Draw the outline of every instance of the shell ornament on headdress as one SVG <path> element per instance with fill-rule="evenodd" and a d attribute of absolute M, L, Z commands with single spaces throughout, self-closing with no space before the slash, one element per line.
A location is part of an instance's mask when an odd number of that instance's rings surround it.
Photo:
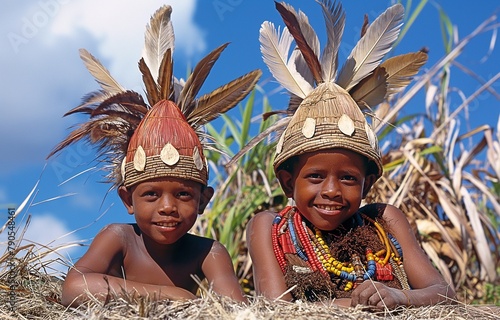
<path fill-rule="evenodd" d="M 275 170 L 289 158 L 304 153 L 333 148 L 346 148 L 366 156 L 374 165 L 374 172 L 378 178 L 382 175 L 383 170 L 377 137 L 363 112 L 369 110 L 383 101 L 393 94 L 403 90 L 427 59 L 427 54 L 423 52 L 416 52 L 393 57 L 382 62 L 383 58 L 391 49 L 399 34 L 403 22 L 404 8 L 399 4 L 393 5 L 378 17 L 370 26 L 363 25 L 361 38 L 354 47 L 341 69 L 337 72 L 338 54 L 345 23 L 345 14 L 340 3 L 332 2 L 328 0 L 318 0 L 323 12 L 326 25 L 327 43 L 321 53 L 318 37 L 310 24 L 306 15 L 301 11 L 297 13 L 293 7 L 283 2 L 276 2 L 276 7 L 286 25 L 282 33 L 272 23 L 267 21 L 262 24 L 260 31 L 260 40 L 263 59 L 273 76 L 290 93 L 290 101 L 284 117 L 256 137 L 231 160 L 233 162 L 272 132 L 281 133 L 276 149 L 274 164 Z M 289 52 L 293 39 L 297 45 L 289 57 Z"/>
<path fill-rule="evenodd" d="M 170 16 L 173 9 L 166 4 L 155 12 L 146 28 L 144 49 L 139 65 L 145 87 L 147 104 L 139 93 L 123 89 L 100 62 L 84 49 L 80 49 L 80 55 L 87 68 L 101 86 L 101 90 L 86 95 L 82 104 L 65 114 L 84 113 L 89 115 L 89 120 L 71 132 L 52 152 L 49 157 L 60 151 L 69 145 L 82 139 L 86 139 L 98 147 L 98 158 L 104 158 L 107 163 L 104 169 L 109 171 L 108 178 L 115 186 L 124 185 L 128 187 L 149 179 L 163 177 L 173 177 L 197 181 L 204 185 L 208 183 L 208 167 L 202 148 L 217 150 L 207 142 L 211 139 L 202 129 L 203 125 L 234 107 L 253 89 L 261 74 L 261 70 L 255 70 L 230 82 L 206 95 L 196 98 L 201 87 L 227 43 L 215 49 L 200 61 L 184 83 L 173 76 L 173 64 L 174 34 Z"/>

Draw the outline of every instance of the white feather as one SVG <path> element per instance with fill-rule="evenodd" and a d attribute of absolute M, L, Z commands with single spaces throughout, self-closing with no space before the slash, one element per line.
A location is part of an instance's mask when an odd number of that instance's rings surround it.
<path fill-rule="evenodd" d="M 337 73 L 338 53 L 345 25 L 345 14 L 340 3 L 334 4 L 336 3 L 331 4 L 330 0 L 324 0 L 320 2 L 322 8 L 327 32 L 327 42 L 321 57 L 322 77 L 325 82 L 334 81 Z"/>
<path fill-rule="evenodd" d="M 286 27 L 280 37 L 280 31 L 275 29 L 273 23 L 266 21 L 261 25 L 259 40 L 261 45 L 260 48 L 265 63 L 274 77 L 285 89 L 298 96 L 303 98 L 314 89 L 297 71 L 294 63 L 288 63 L 288 54 L 293 38 Z"/>
<path fill-rule="evenodd" d="M 296 14 L 298 22 L 299 22 L 300 29 L 306 40 L 308 44 L 318 58 L 319 60 L 320 52 L 320 43 L 317 35 L 315 31 L 310 24 L 307 15 L 303 12 L 299 10 L 298 16 L 297 14 Z"/>
<path fill-rule="evenodd" d="M 307 16 L 303 12 L 299 10 L 299 14 L 296 14 L 294 9 L 290 5 L 289 10 L 295 14 L 299 23 L 301 31 L 306 39 L 308 44 L 319 59 L 320 51 L 320 43 L 318 37 L 316 33 L 310 24 Z M 314 88 L 314 78 L 312 73 L 303 56 L 298 47 L 295 47 L 288 61 L 288 66 L 292 68 L 295 63 L 295 68 L 304 79 Z"/>
<path fill-rule="evenodd" d="M 97 59 L 85 49 L 80 49 L 79 51 L 81 59 L 82 59 L 86 67 L 91 74 L 100 85 L 104 91 L 103 95 L 99 94 L 99 97 L 104 97 L 101 99 L 95 99 L 98 101 L 102 101 L 114 94 L 120 93 L 126 91 L 111 75 L 107 68 L 102 65 L 98 59 Z"/>
<path fill-rule="evenodd" d="M 162 59 L 166 51 L 170 48 L 173 55 L 174 47 L 174 35 L 173 26 L 170 17 L 172 10 L 170 6 L 164 5 L 155 12 L 151 18 L 150 23 L 146 26 L 145 37 L 145 43 L 142 55 L 146 64 L 149 68 L 155 82 L 158 82 L 158 74 Z"/>
<path fill-rule="evenodd" d="M 402 4 L 395 4 L 378 17 L 368 28 L 364 36 L 357 43 L 340 72 L 337 84 L 348 91 L 364 78 L 370 74 L 378 66 L 385 55 L 389 52 L 398 36 L 402 25 L 404 10 Z"/>
<path fill-rule="evenodd" d="M 299 47 L 295 47 L 295 49 L 293 50 L 288 62 L 289 66 L 293 67 L 293 63 L 295 67 L 295 68 L 298 72 L 311 86 L 312 87 L 314 87 L 314 79 L 313 75 L 302 54 L 298 48 Z"/>

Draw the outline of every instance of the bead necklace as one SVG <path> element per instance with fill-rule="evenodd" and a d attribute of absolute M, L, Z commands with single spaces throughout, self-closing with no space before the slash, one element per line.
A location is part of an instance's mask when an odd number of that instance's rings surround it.
<path fill-rule="evenodd" d="M 384 280 L 392 280 L 394 272 L 404 288 L 408 287 L 402 264 L 402 252 L 401 247 L 395 238 L 386 232 L 378 222 L 361 213 L 354 215 L 355 227 L 363 225 L 363 219 L 374 225 L 378 237 L 385 248 L 375 253 L 370 248 L 366 249 L 365 256 L 366 266 L 362 264 L 361 256 L 352 253 L 350 262 L 342 262 L 333 257 L 327 243 L 323 238 L 322 231 L 313 226 L 314 232 L 309 228 L 296 208 L 289 206 L 280 212 L 273 221 L 272 236 L 273 250 L 283 273 L 286 273 L 287 263 L 286 254 L 292 254 L 296 255 L 309 266 L 311 272 L 317 271 L 333 280 L 336 277 L 346 281 L 344 288 L 345 292 L 351 290 L 356 284 L 369 279 Z"/>

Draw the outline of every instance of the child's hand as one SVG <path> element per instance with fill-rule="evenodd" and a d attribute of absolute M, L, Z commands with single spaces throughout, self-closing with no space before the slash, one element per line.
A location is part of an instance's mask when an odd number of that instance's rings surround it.
<path fill-rule="evenodd" d="M 373 307 L 381 310 L 386 309 L 393 309 L 399 306 L 408 305 L 408 298 L 402 290 L 389 287 L 379 282 L 373 281 L 365 281 L 358 285 L 353 291 L 351 297 L 351 306 L 355 306 L 359 304 Z"/>

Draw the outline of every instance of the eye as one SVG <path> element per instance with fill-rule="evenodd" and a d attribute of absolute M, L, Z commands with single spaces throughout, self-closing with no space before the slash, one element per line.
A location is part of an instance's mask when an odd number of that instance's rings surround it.
<path fill-rule="evenodd" d="M 350 175 L 345 175 L 340 179 L 345 180 L 351 181 L 355 181 L 358 179 L 354 176 Z"/>
<path fill-rule="evenodd" d="M 192 192 L 187 190 L 179 191 L 177 195 L 179 199 L 185 200 L 189 200 L 193 198 L 193 194 Z"/>
<path fill-rule="evenodd" d="M 141 197 L 151 199 L 156 198 L 158 197 L 158 193 L 152 190 L 148 190 L 144 191 L 141 195 Z"/>
<path fill-rule="evenodd" d="M 315 172 L 314 172 L 306 175 L 306 179 L 310 180 L 312 182 L 318 182 L 322 180 L 323 180 L 323 175 L 319 173 Z"/>

